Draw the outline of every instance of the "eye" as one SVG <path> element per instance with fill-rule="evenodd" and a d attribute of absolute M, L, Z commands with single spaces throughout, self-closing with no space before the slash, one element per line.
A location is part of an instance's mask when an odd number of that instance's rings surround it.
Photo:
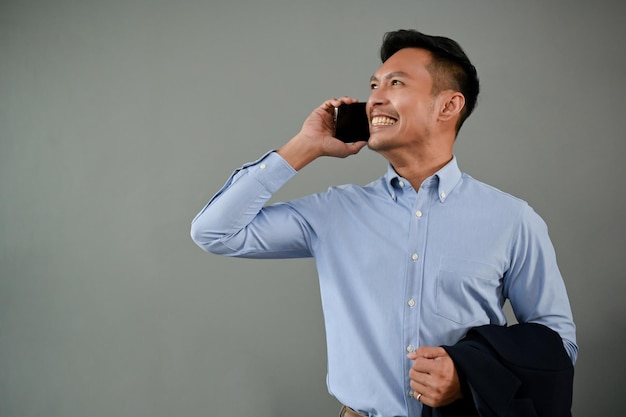
<path fill-rule="evenodd" d="M 371 83 L 370 85 L 370 89 L 375 90 L 373 89 L 378 89 L 378 84 L 374 83 Z"/>
<path fill-rule="evenodd" d="M 395 79 L 391 81 L 391 85 L 400 85 L 404 84 L 399 80 L 395 80 Z"/>

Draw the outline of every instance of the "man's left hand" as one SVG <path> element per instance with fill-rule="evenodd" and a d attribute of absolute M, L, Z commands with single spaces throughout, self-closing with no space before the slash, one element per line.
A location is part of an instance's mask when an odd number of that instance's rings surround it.
<path fill-rule="evenodd" d="M 459 379 L 453 361 L 444 349 L 440 347 L 431 347 L 423 346 L 406 356 L 414 361 L 409 374 L 411 380 L 410 384 L 415 393 L 415 398 L 419 397 L 419 401 L 432 407 L 439 407 L 447 405 L 458 399 L 462 398 L 462 394 Z"/>

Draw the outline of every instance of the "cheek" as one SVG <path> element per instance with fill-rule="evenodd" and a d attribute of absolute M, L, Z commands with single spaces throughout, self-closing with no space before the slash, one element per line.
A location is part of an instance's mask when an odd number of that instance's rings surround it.
<path fill-rule="evenodd" d="M 429 119 L 427 116 L 425 109 L 421 108 L 417 106 L 412 106 L 410 107 L 406 107 L 402 113 L 402 123 L 406 128 L 414 130 L 420 126 L 424 125 Z"/>
<path fill-rule="evenodd" d="M 408 122 L 418 122 L 419 124 L 423 124 L 432 121 L 434 113 L 434 104 L 432 100 L 425 101 L 421 100 L 419 101 L 415 101 L 411 103 L 407 103 L 404 114 Z"/>

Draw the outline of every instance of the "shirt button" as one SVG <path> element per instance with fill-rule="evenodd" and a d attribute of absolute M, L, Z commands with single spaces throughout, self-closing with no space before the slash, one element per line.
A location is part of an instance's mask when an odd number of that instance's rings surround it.
<path fill-rule="evenodd" d="M 447 196 L 445 192 L 442 192 L 440 195 L 441 199 L 445 199 L 446 197 Z"/>
<path fill-rule="evenodd" d="M 266 167 L 266 163 L 265 165 L 264 163 L 260 165 L 260 169 L 265 169 Z"/>
<path fill-rule="evenodd" d="M 413 391 L 412 389 L 408 391 L 408 393 L 409 397 L 413 398 L 415 395 L 414 389 Z"/>
<path fill-rule="evenodd" d="M 410 299 L 408 302 L 408 306 L 412 308 L 416 305 L 416 303 L 414 299 Z"/>
<path fill-rule="evenodd" d="M 421 218 L 422 216 L 422 212 L 418 210 L 415 214 L 417 216 L 415 217 Z"/>
<path fill-rule="evenodd" d="M 403 181 L 399 181 L 399 185 L 400 187 L 404 187 L 405 185 Z"/>
<path fill-rule="evenodd" d="M 419 255 L 415 253 L 413 254 L 412 254 L 411 258 L 413 261 L 417 261 L 419 259 Z"/>
<path fill-rule="evenodd" d="M 410 345 L 408 345 L 406 349 L 409 353 L 414 351 L 415 350 L 414 346 Z"/>

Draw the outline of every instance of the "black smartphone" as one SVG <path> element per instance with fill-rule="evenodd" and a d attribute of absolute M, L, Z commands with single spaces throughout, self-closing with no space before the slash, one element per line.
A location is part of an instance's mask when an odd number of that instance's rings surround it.
<path fill-rule="evenodd" d="M 366 112 L 366 102 L 356 102 L 358 103 L 343 104 L 336 108 L 335 119 L 335 137 L 340 140 L 347 143 L 361 141 L 367 141 L 369 138 L 369 121 Z"/>

